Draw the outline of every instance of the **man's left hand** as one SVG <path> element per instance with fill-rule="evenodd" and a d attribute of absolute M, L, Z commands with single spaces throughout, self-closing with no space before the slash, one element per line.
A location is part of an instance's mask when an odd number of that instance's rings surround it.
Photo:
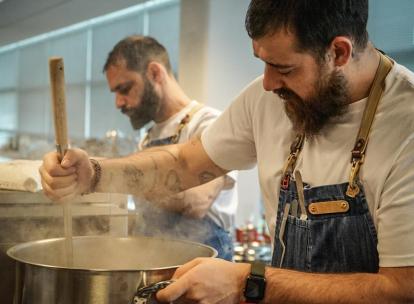
<path fill-rule="evenodd" d="M 225 304 L 240 303 L 243 298 L 242 295 L 246 279 L 249 274 L 251 265 L 243 263 L 234 263 L 214 258 L 197 258 L 177 269 L 172 279 L 177 281 L 157 293 L 157 300 L 168 303 L 177 300 L 185 302 L 198 303 L 209 303 L 213 304 L 220 303 Z"/>

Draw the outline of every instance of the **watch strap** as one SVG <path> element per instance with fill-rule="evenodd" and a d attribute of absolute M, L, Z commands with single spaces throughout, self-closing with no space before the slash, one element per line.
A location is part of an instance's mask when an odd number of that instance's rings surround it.
<path fill-rule="evenodd" d="M 266 264 L 265 264 L 261 262 L 252 262 L 251 265 L 251 274 L 257 276 L 264 277 L 265 275 L 265 270 Z"/>

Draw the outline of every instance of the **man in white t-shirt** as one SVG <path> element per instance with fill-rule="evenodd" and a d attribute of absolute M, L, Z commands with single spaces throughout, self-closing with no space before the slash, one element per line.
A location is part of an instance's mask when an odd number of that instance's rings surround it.
<path fill-rule="evenodd" d="M 414 303 L 414 102 L 414 74 L 376 50 L 368 40 L 366 28 L 368 16 L 368 0 L 252 0 L 246 18 L 246 28 L 253 41 L 253 53 L 265 63 L 264 75 L 251 83 L 222 115 L 198 139 L 160 151 L 131 156 L 123 160 L 109 160 L 101 162 L 102 174 L 97 178 L 87 157 L 82 151 L 69 151 L 65 164 L 60 165 L 55 153 L 47 155 L 41 172 L 45 181 L 63 182 L 59 175 L 72 175 L 74 162 L 82 162 L 85 166 L 76 173 L 85 175 L 75 183 L 80 193 L 91 188 L 133 191 L 123 184 L 131 178 L 111 180 L 110 175 L 122 171 L 122 166 L 149 166 L 147 158 L 151 157 L 157 165 L 157 171 L 144 169 L 141 182 L 149 175 L 163 181 L 163 175 L 170 170 L 176 172 L 182 187 L 191 187 L 203 180 L 200 176 L 216 177 L 235 169 L 248 169 L 257 163 L 261 188 L 265 203 L 266 219 L 273 237 L 274 252 L 271 267 L 255 264 L 237 264 L 211 259 L 197 259 L 180 267 L 175 274 L 173 283 L 156 294 L 161 302 L 181 300 L 197 303 L 330 303 Z M 49 189 L 48 195 L 69 198 L 73 181 Z M 159 186 L 158 191 L 172 191 L 171 188 Z M 150 188 L 143 186 L 140 190 L 144 193 Z"/>
<path fill-rule="evenodd" d="M 109 54 L 104 69 L 110 89 L 115 95 L 116 107 L 129 117 L 133 129 L 139 129 L 153 121 L 153 125 L 139 145 L 139 150 L 143 150 L 148 148 L 185 142 L 193 137 L 199 137 L 202 131 L 217 118 L 220 112 L 190 99 L 183 91 L 176 81 L 171 68 L 167 51 L 157 40 L 151 37 L 134 35 L 124 38 L 116 44 Z M 160 197 L 149 193 L 145 198 L 135 198 L 136 213 L 137 217 L 134 222 L 133 233 L 190 240 L 204 243 L 213 247 L 218 250 L 218 257 L 228 260 L 232 260 L 233 250 L 232 233 L 237 203 L 236 175 L 232 173 L 195 188 L 184 191 L 178 194 Z M 160 86 L 153 86 L 154 81 Z"/>

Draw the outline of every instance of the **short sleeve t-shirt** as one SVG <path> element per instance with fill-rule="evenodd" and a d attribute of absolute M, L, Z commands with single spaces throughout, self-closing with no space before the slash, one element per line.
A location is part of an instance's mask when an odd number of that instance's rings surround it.
<path fill-rule="evenodd" d="M 371 130 L 364 163 L 361 169 L 359 176 L 364 187 L 367 200 L 378 234 L 378 249 L 381 267 L 414 266 L 414 74 L 396 62 L 385 80 L 386 87 L 378 108 Z M 289 148 L 295 137 L 291 123 L 284 110 L 283 101 L 275 94 L 264 90 L 262 84 L 262 76 L 255 80 L 241 93 L 224 113 L 202 134 L 202 143 L 210 158 L 219 166 L 227 170 L 248 169 L 257 164 L 260 185 L 265 204 L 266 218 L 273 240 L 275 227 L 280 185 L 283 166 L 289 154 Z M 347 113 L 338 121 L 324 128 L 321 133 L 310 140 L 306 140 L 296 166 L 301 173 L 304 181 L 312 186 L 318 186 L 348 182 L 351 165 L 351 151 L 354 145 L 367 99 L 363 99 L 349 105 Z"/>

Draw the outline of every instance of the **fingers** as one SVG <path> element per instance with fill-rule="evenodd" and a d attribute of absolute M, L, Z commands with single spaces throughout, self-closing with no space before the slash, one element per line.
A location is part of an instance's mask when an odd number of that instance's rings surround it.
<path fill-rule="evenodd" d="M 42 179 L 41 184 L 42 182 L 43 191 L 49 198 L 55 201 L 60 201 L 70 199 L 72 199 L 75 195 L 80 193 L 78 185 L 78 169 L 76 166 L 80 160 L 87 159 L 87 154 L 80 150 L 68 150 L 62 162 L 59 161 L 59 155 L 55 152 L 51 152 L 45 155 L 43 159 L 43 163 L 39 170 L 40 175 Z"/>
<path fill-rule="evenodd" d="M 178 279 L 187 272 L 191 269 L 203 262 L 206 259 L 204 258 L 196 258 L 185 264 L 179 267 L 175 272 L 172 278 L 173 279 Z"/>
<path fill-rule="evenodd" d="M 54 171 L 59 171 L 58 174 L 59 175 L 53 174 L 53 177 L 42 165 L 39 170 L 40 173 L 42 178 L 42 181 L 49 185 L 51 189 L 56 189 L 63 188 L 67 187 L 75 182 L 77 178 L 77 176 L 75 172 L 75 167 L 70 170 L 56 170 Z"/>
<path fill-rule="evenodd" d="M 179 267 L 173 275 L 172 279 L 176 281 L 171 284 L 164 289 L 160 290 L 156 295 L 157 299 L 162 302 L 170 302 L 175 301 L 179 298 L 183 296 L 189 289 L 191 287 L 190 280 L 188 275 L 186 276 L 190 270 L 198 265 L 203 262 L 206 258 L 197 258 Z"/>
<path fill-rule="evenodd" d="M 43 159 L 43 164 L 40 169 L 39 171 L 42 177 L 46 173 L 50 176 L 64 176 L 72 174 L 77 170 L 74 166 L 69 166 L 63 167 L 60 162 L 58 153 L 54 152 L 49 152 L 51 153 L 46 154 Z"/>
<path fill-rule="evenodd" d="M 157 292 L 156 296 L 157 300 L 163 303 L 165 302 L 167 303 L 175 301 L 179 298 L 184 295 L 189 288 L 189 281 L 185 278 L 187 277 L 182 277 L 181 279 L 176 281 L 172 283 L 164 289 L 161 290 Z"/>
<path fill-rule="evenodd" d="M 43 191 L 50 199 L 54 200 L 58 200 L 63 196 L 67 195 L 68 189 L 74 189 L 77 183 L 77 176 L 74 172 L 75 168 L 62 170 L 58 168 L 61 165 L 56 165 L 48 172 L 44 166 L 39 167 L 39 172 L 42 178 L 41 181 Z M 61 175 L 53 176 L 50 174 L 54 174 L 57 173 Z"/>
<path fill-rule="evenodd" d="M 86 162 L 89 162 L 89 158 L 88 154 L 84 151 L 79 149 L 69 149 L 65 154 L 63 160 L 62 158 L 61 166 L 64 168 L 68 168 L 73 167 L 79 165 L 81 165 Z"/>
<path fill-rule="evenodd" d="M 72 183 L 63 187 L 53 188 L 43 179 L 41 180 L 43 191 L 47 197 L 54 201 L 62 202 L 68 200 L 69 198 L 72 199 L 79 192 L 78 189 L 79 188 L 76 182 L 76 178 L 75 178 Z"/>
<path fill-rule="evenodd" d="M 43 190 L 48 196 L 49 197 L 54 200 L 58 200 L 70 194 L 74 193 L 77 189 L 78 185 L 77 185 L 76 181 L 66 186 L 57 188 L 51 188 L 49 184 L 48 184 L 43 180 L 42 179 L 42 184 Z"/>

